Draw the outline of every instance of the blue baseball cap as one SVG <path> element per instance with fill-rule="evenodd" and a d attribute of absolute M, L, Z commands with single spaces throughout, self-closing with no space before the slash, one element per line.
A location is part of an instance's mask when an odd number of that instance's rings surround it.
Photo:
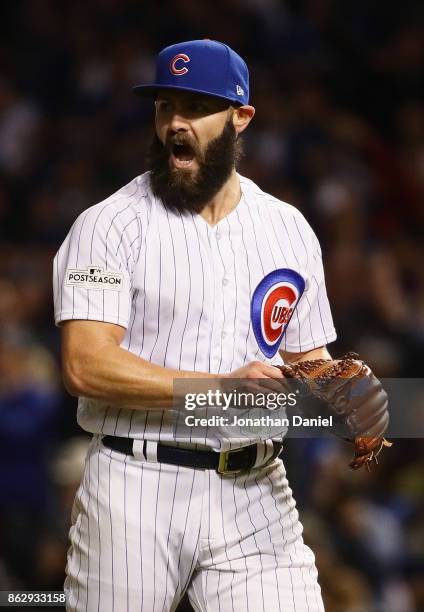
<path fill-rule="evenodd" d="M 172 45 L 162 49 L 157 58 L 155 83 L 137 85 L 132 89 L 137 95 L 146 96 L 154 95 L 160 88 L 181 90 L 205 94 L 240 104 L 248 104 L 249 98 L 249 75 L 247 66 L 243 59 L 226 44 L 213 40 L 206 39 L 185 42 Z"/>

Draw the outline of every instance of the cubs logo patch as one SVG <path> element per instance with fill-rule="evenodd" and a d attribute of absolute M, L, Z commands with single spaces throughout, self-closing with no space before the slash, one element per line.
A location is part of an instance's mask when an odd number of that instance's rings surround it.
<path fill-rule="evenodd" d="M 182 66 L 178 67 L 177 64 L 178 62 L 189 63 L 190 61 L 189 56 L 183 53 L 180 53 L 173 58 L 170 62 L 170 70 L 172 74 L 178 76 L 186 74 L 188 72 L 188 68 L 186 66 Z"/>
<path fill-rule="evenodd" d="M 251 302 L 251 318 L 253 330 L 259 347 L 263 354 L 269 358 L 273 357 L 277 351 L 288 324 L 299 301 L 305 289 L 305 280 L 299 273 L 293 270 L 284 268 L 275 270 L 263 278 L 257 286 L 253 294 Z"/>

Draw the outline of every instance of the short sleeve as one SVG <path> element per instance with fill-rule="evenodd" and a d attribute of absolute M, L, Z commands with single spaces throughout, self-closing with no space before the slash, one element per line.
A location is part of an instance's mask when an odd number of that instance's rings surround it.
<path fill-rule="evenodd" d="M 320 244 L 315 234 L 300 212 L 295 222 L 295 226 L 299 241 L 305 251 L 304 261 L 306 262 L 305 269 L 299 271 L 305 276 L 306 284 L 305 290 L 295 310 L 283 337 L 280 349 L 289 352 L 302 352 L 323 346 L 335 340 L 337 336 L 334 326 L 326 289 Z"/>
<path fill-rule="evenodd" d="M 138 214 L 124 197 L 119 203 L 114 200 L 101 203 L 86 210 L 78 217 L 56 255 L 53 264 L 53 284 L 55 321 L 57 325 L 66 320 L 77 319 L 102 321 L 117 324 L 125 328 L 128 326 L 131 304 L 133 268 L 141 248 L 141 222 Z"/>

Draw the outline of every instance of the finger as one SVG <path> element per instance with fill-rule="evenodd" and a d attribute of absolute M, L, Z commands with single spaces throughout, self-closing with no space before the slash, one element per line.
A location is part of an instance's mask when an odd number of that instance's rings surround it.
<path fill-rule="evenodd" d="M 279 379 L 283 378 L 283 375 L 280 369 L 274 366 L 268 365 L 270 364 L 261 363 L 258 367 L 258 371 L 260 375 L 259 374 L 258 378 L 266 377 L 268 378 Z"/>
<path fill-rule="evenodd" d="M 266 389 L 261 383 L 258 379 L 245 379 L 237 385 L 237 393 L 244 392 L 248 392 L 256 394 L 259 393 L 265 393 Z M 266 380 L 265 378 L 261 380 Z"/>
<path fill-rule="evenodd" d="M 280 380 L 269 378 L 263 377 L 265 378 L 260 378 L 256 380 L 256 384 L 260 386 L 262 391 L 267 393 L 271 392 L 276 393 L 284 393 L 285 391 Z"/>

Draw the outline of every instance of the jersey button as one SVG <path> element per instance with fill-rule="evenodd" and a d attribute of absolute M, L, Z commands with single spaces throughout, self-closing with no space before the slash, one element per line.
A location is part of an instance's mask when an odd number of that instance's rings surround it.
<path fill-rule="evenodd" d="M 224 278 L 222 284 L 224 285 L 222 286 L 227 286 L 229 282 L 230 281 L 226 278 Z"/>
<path fill-rule="evenodd" d="M 221 236 L 221 235 L 218 231 L 216 234 L 216 239 L 219 240 Z"/>
<path fill-rule="evenodd" d="M 224 339 L 225 339 L 226 335 L 227 335 L 225 331 L 223 331 L 221 335 L 221 338 Z"/>

